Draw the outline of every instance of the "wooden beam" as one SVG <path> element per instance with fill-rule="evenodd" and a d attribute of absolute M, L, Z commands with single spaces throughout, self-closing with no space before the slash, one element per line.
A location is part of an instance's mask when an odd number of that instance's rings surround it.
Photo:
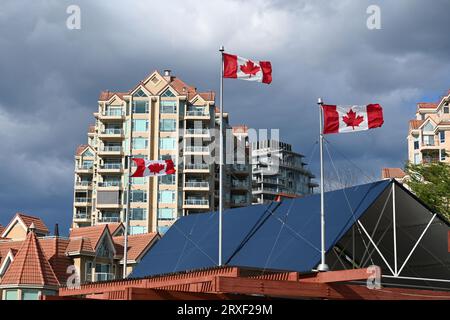
<path fill-rule="evenodd" d="M 359 300 L 450 300 L 450 292 L 438 291 L 395 288 L 370 289 L 361 285 L 313 283 L 288 281 L 282 281 L 242 278 L 215 277 L 214 288 L 217 292 L 224 293 L 247 294 L 260 294 L 269 297 L 300 298 L 319 299 L 336 299 Z"/>
<path fill-rule="evenodd" d="M 373 270 L 369 270 L 368 268 L 363 268 L 361 269 L 354 269 L 335 271 L 322 272 L 318 272 L 314 274 L 304 275 L 299 275 L 299 282 L 306 283 L 326 283 L 341 282 L 361 280 L 366 280 L 369 276 L 373 275 Z M 381 270 L 379 270 L 379 274 L 381 274 Z"/>

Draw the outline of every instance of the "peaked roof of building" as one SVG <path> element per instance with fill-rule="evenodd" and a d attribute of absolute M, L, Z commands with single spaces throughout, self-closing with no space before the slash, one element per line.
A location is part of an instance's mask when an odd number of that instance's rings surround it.
<path fill-rule="evenodd" d="M 406 173 L 400 168 L 382 168 L 382 179 L 399 178 L 404 178 L 406 175 Z"/>
<path fill-rule="evenodd" d="M 75 151 L 76 156 L 80 156 L 89 146 L 88 144 L 81 144 L 83 145 L 79 145 L 76 150 L 76 153 Z"/>
<path fill-rule="evenodd" d="M 65 253 L 69 255 L 78 254 L 94 254 L 95 252 L 94 248 L 93 247 L 90 238 L 82 237 L 74 237 L 76 238 L 71 238 L 69 243 L 66 249 Z"/>
<path fill-rule="evenodd" d="M 424 122 L 424 120 L 410 120 L 409 123 L 410 130 L 414 130 L 419 128 Z"/>
<path fill-rule="evenodd" d="M 99 96 L 99 101 L 107 101 L 113 97 L 115 95 L 116 95 L 121 99 L 123 100 L 125 95 L 129 94 L 129 92 L 114 92 L 107 90 L 106 91 L 102 91 Z"/>
<path fill-rule="evenodd" d="M 7 232 L 13 227 L 16 222 L 21 222 L 27 230 L 33 223 L 35 227 L 35 230 L 39 233 L 49 234 L 49 230 L 43 221 L 38 217 L 25 214 L 26 213 L 17 212 L 16 214 L 6 227 L 4 229 L 1 235 L 1 236 L 5 237 Z"/>
<path fill-rule="evenodd" d="M 111 223 L 107 224 L 109 231 L 112 236 L 114 236 L 119 230 L 124 228 L 123 223 L 119 222 L 120 223 Z"/>
<path fill-rule="evenodd" d="M 13 261 L 1 280 L 0 285 L 35 285 L 56 287 L 60 284 L 50 264 L 47 259 L 34 231 L 30 231 L 22 245 L 15 256 Z"/>
<path fill-rule="evenodd" d="M 418 103 L 417 102 L 417 106 L 418 108 L 435 109 L 438 105 L 438 103 L 422 102 Z"/>
<path fill-rule="evenodd" d="M 128 260 L 132 260 L 137 261 L 146 251 L 154 241 L 159 237 L 158 233 L 143 233 L 145 234 L 128 235 Z M 120 256 L 123 256 L 124 248 L 124 236 L 118 236 L 113 238 L 117 254 Z"/>
<path fill-rule="evenodd" d="M 109 233 L 109 231 L 108 224 L 102 224 L 98 225 L 86 227 L 76 228 L 71 229 L 70 234 L 70 238 L 89 238 L 93 250 L 96 250 L 97 247 L 101 238 L 105 231 Z M 85 245 L 87 244 L 81 244 L 83 245 L 81 246 Z"/>

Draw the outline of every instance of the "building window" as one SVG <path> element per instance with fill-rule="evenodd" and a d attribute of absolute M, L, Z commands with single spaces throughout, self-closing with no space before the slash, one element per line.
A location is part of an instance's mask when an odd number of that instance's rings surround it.
<path fill-rule="evenodd" d="M 147 228 L 144 226 L 130 226 L 130 233 L 131 235 L 136 234 L 140 234 L 147 233 Z"/>
<path fill-rule="evenodd" d="M 142 119 L 134 119 L 133 122 L 133 132 L 147 132 L 148 130 L 148 120 Z"/>
<path fill-rule="evenodd" d="M 440 151 L 440 161 L 445 161 L 446 157 L 446 151 L 442 149 Z"/>
<path fill-rule="evenodd" d="M 175 138 L 167 137 L 163 138 L 160 138 L 160 149 L 167 150 L 175 150 L 176 146 L 176 142 Z"/>
<path fill-rule="evenodd" d="M 144 101 L 133 101 L 133 113 L 141 114 L 145 113 L 149 113 L 148 102 Z"/>
<path fill-rule="evenodd" d="M 429 120 L 428 123 L 424 126 L 423 131 L 427 131 L 430 132 L 434 131 L 434 127 L 432 123 Z"/>
<path fill-rule="evenodd" d="M 141 185 L 145 184 L 145 177 L 132 177 L 131 179 L 131 183 L 134 185 Z"/>
<path fill-rule="evenodd" d="M 161 101 L 160 104 L 160 113 L 163 114 L 176 114 L 177 112 L 177 105 L 176 101 Z"/>
<path fill-rule="evenodd" d="M 140 89 L 132 96 L 135 97 L 147 97 L 147 96 L 143 90 L 141 89 Z"/>
<path fill-rule="evenodd" d="M 414 150 L 418 150 L 420 146 L 419 141 L 420 140 L 416 137 L 415 139 L 414 137 Z"/>
<path fill-rule="evenodd" d="M 88 282 L 92 281 L 92 269 L 93 265 L 91 261 L 87 261 L 85 265 L 85 281 Z"/>
<path fill-rule="evenodd" d="M 174 220 L 175 218 L 175 209 L 171 208 L 159 208 L 158 211 L 158 219 L 161 220 Z"/>
<path fill-rule="evenodd" d="M 147 210 L 142 208 L 134 208 L 130 209 L 130 219 L 133 220 L 146 220 L 147 214 Z"/>
<path fill-rule="evenodd" d="M 159 203 L 162 203 L 171 204 L 175 202 L 175 191 L 169 190 L 163 190 L 159 191 Z"/>
<path fill-rule="evenodd" d="M 445 143 L 445 131 L 440 131 L 439 134 L 440 143 Z"/>
<path fill-rule="evenodd" d="M 38 300 L 39 298 L 39 294 L 40 294 L 39 290 L 23 289 L 22 290 L 22 300 Z"/>
<path fill-rule="evenodd" d="M 424 135 L 423 138 L 423 142 L 425 146 L 434 146 L 434 135 Z"/>
<path fill-rule="evenodd" d="M 5 300 L 18 300 L 18 290 L 5 290 Z"/>
<path fill-rule="evenodd" d="M 132 142 L 133 149 L 146 149 L 148 145 L 148 140 L 145 138 L 134 138 L 133 137 Z"/>
<path fill-rule="evenodd" d="M 161 119 L 160 122 L 160 131 L 165 132 L 172 132 L 176 131 L 176 120 L 174 119 Z"/>
<path fill-rule="evenodd" d="M 175 96 L 171 90 L 170 89 L 166 89 L 166 90 L 162 95 L 161 93 L 161 97 L 175 97 Z"/>
<path fill-rule="evenodd" d="M 176 176 L 173 174 L 169 175 L 167 175 L 161 176 L 159 178 L 159 182 L 160 184 L 169 185 L 175 185 L 176 180 Z"/>
<path fill-rule="evenodd" d="M 414 164 L 419 164 L 420 162 L 420 155 L 416 153 L 415 155 L 414 153 Z"/>
<path fill-rule="evenodd" d="M 146 191 L 142 190 L 131 190 L 130 201 L 131 202 L 147 202 L 147 195 Z"/>
<path fill-rule="evenodd" d="M 450 112 L 450 107 L 447 103 L 446 105 L 444 105 L 443 109 L 443 113 L 445 114 L 449 114 Z"/>
<path fill-rule="evenodd" d="M 164 234 L 168 231 L 169 227 L 170 226 L 160 226 L 158 227 L 158 231 L 160 234 Z"/>

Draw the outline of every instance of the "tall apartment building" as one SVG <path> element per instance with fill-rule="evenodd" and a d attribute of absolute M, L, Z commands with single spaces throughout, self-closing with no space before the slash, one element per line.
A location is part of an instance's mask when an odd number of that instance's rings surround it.
<path fill-rule="evenodd" d="M 214 160 L 216 154 L 215 147 L 219 140 L 216 134 L 220 119 L 215 103 L 215 92 L 198 92 L 196 88 L 188 85 L 165 69 L 163 76 L 156 70 L 128 92 L 101 92 L 98 102 L 98 110 L 94 114 L 96 123 L 88 128 L 88 144 L 78 147 L 75 158 L 75 175 L 73 221 L 73 227 L 81 227 L 125 220 L 127 185 L 129 170 L 127 163 L 127 155 L 149 159 L 173 159 L 177 169 L 177 174 L 158 177 L 132 178 L 130 201 L 130 233 L 134 234 L 157 231 L 164 232 L 179 216 L 216 210 L 218 203 L 218 166 Z M 224 181 L 230 181 L 228 174 L 232 171 L 228 165 L 225 171 Z M 224 127 L 229 129 L 228 114 L 224 114 Z M 230 206 L 230 201 L 225 201 L 224 207 Z M 225 189 L 225 194 L 230 194 L 229 189 Z"/>
<path fill-rule="evenodd" d="M 408 158 L 410 162 L 415 164 L 424 163 L 441 162 L 450 163 L 450 89 L 446 95 L 441 98 L 439 102 L 435 103 L 417 103 L 416 119 L 409 121 L 409 130 L 407 138 L 408 144 Z"/>
<path fill-rule="evenodd" d="M 303 161 L 304 156 L 293 151 L 290 144 L 285 143 L 274 140 L 262 140 L 251 143 L 252 169 L 252 173 L 253 187 L 252 191 L 254 204 L 259 204 L 275 200 L 278 195 L 300 196 L 309 194 L 313 192 L 313 188 L 318 186 L 311 180 L 315 177 L 310 171 L 306 169 L 306 165 Z"/>

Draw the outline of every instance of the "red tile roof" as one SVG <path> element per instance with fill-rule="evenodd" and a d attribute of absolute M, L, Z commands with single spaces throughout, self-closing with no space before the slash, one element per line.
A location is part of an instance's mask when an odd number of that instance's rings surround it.
<path fill-rule="evenodd" d="M 128 260 L 132 260 L 136 261 L 142 254 L 146 252 L 149 248 L 159 236 L 158 233 L 143 233 L 145 234 L 128 235 Z M 112 237 L 114 242 L 116 250 L 118 256 L 123 256 L 124 248 L 124 236 L 120 236 L 116 237 Z"/>
<path fill-rule="evenodd" d="M 110 99 L 115 95 L 116 95 L 121 99 L 123 100 L 125 95 L 129 94 L 129 92 L 116 92 L 106 91 L 102 91 L 99 96 L 99 101 L 106 101 Z"/>
<path fill-rule="evenodd" d="M 423 124 L 424 120 L 410 120 L 409 122 L 410 130 L 418 129 L 422 124 Z"/>
<path fill-rule="evenodd" d="M 177 92 L 178 94 L 182 95 L 186 95 L 189 100 L 197 94 L 196 89 L 197 88 L 188 85 L 180 79 L 176 77 L 172 77 L 172 79 L 169 83 Z"/>
<path fill-rule="evenodd" d="M 83 152 L 89 145 L 85 144 L 81 144 L 83 145 L 79 145 L 76 150 L 76 156 L 80 156 Z"/>
<path fill-rule="evenodd" d="M 232 127 L 232 132 L 235 133 L 247 133 L 248 131 L 248 127 L 245 125 L 237 125 Z"/>
<path fill-rule="evenodd" d="M 23 242 L 24 241 L 1 240 L 3 241 L 0 241 L 0 264 L 3 263 L 3 259 L 7 256 L 8 252 L 12 249 L 17 251 L 21 246 Z"/>
<path fill-rule="evenodd" d="M 420 108 L 433 109 L 437 107 L 438 105 L 438 103 L 432 103 L 424 102 L 420 102 L 422 103 L 417 103 L 417 107 Z"/>
<path fill-rule="evenodd" d="M 88 254 L 94 254 L 95 252 L 94 248 L 93 247 L 89 238 L 83 237 L 79 237 L 75 238 L 71 238 L 69 244 L 66 249 L 66 254 L 83 254 L 81 253 Z"/>
<path fill-rule="evenodd" d="M 403 178 L 407 175 L 406 174 L 401 168 L 382 168 L 382 177 L 383 179 L 394 178 Z"/>
<path fill-rule="evenodd" d="M 98 225 L 86 227 L 76 228 L 71 229 L 70 234 L 70 238 L 89 238 L 93 249 L 96 250 L 97 247 L 100 240 L 100 239 L 105 231 L 109 232 L 108 225 L 109 224 L 101 224 L 103 225 Z"/>
<path fill-rule="evenodd" d="M 34 231 L 28 233 L 26 240 L 23 243 L 10 266 L 2 278 L 0 285 L 36 285 L 57 287 L 60 284 L 50 264 L 47 259 Z"/>
<path fill-rule="evenodd" d="M 203 92 L 198 94 L 206 101 L 214 101 L 215 99 L 215 92 L 211 91 L 209 92 Z"/>
<path fill-rule="evenodd" d="M 9 228 L 18 220 L 19 220 L 24 224 L 27 229 L 31 226 L 32 222 L 33 224 L 34 222 L 35 228 L 38 232 L 39 233 L 47 234 L 50 232 L 45 224 L 40 218 L 33 216 L 25 214 L 26 213 L 17 212 L 13 219 L 10 222 L 7 227 L 3 230 L 2 234 Z"/>
<path fill-rule="evenodd" d="M 119 229 L 123 227 L 123 224 L 121 223 L 110 223 L 107 225 L 109 229 L 111 235 L 114 235 Z"/>
<path fill-rule="evenodd" d="M 60 283 L 65 283 L 70 274 L 67 273 L 67 268 L 73 264 L 72 259 L 65 254 L 67 248 L 69 244 L 70 240 L 66 238 L 54 237 L 49 238 L 38 238 L 39 243 L 44 251 L 45 255 L 51 266 L 56 276 Z"/>

